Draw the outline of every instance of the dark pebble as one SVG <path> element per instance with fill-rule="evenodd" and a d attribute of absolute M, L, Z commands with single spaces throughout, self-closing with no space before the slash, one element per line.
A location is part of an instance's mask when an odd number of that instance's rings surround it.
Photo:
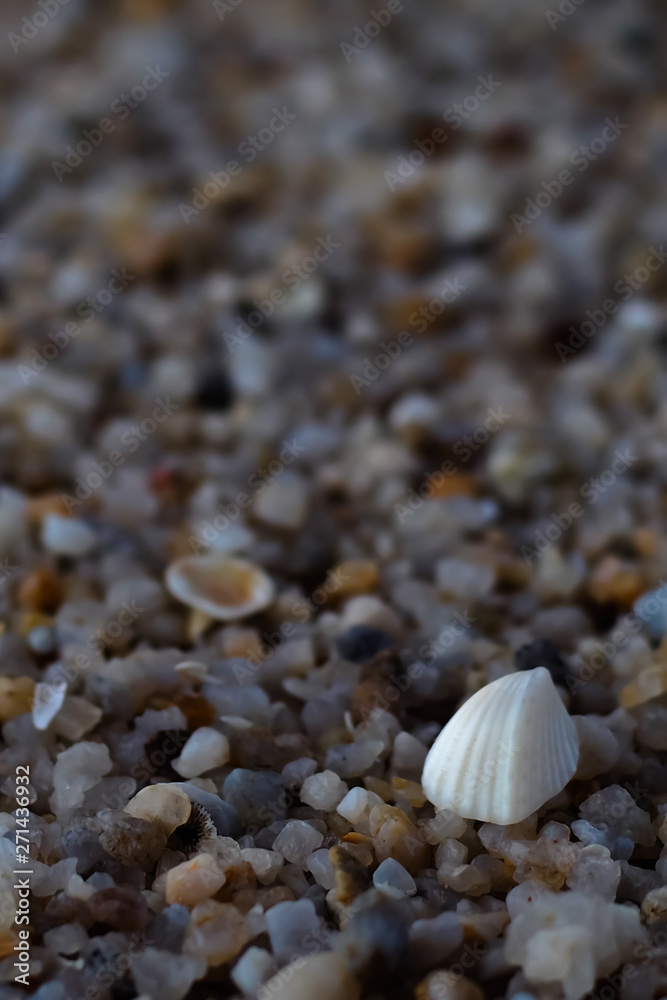
<path fill-rule="evenodd" d="M 384 982 L 405 966 L 408 942 L 407 915 L 400 905 L 388 902 L 360 911 L 353 915 L 345 926 L 336 942 L 336 950 L 343 950 L 355 975 L 376 982 Z"/>
<path fill-rule="evenodd" d="M 195 401 L 198 406 L 204 409 L 220 411 L 228 409 L 234 399 L 231 385 L 225 373 L 219 368 L 214 368 L 204 373 L 197 388 Z"/>
<path fill-rule="evenodd" d="M 385 632 L 375 627 L 363 625 L 354 625 L 336 639 L 336 647 L 341 658 L 353 663 L 363 663 L 369 660 L 381 651 L 394 647 L 394 640 Z"/>
<path fill-rule="evenodd" d="M 98 922 L 117 930 L 121 930 L 127 933 L 139 933 L 146 927 L 150 917 L 150 912 L 144 897 L 136 890 L 120 886 L 100 890 L 88 900 L 88 907 L 93 918 Z"/>
<path fill-rule="evenodd" d="M 555 684 L 564 684 L 569 672 L 566 664 L 557 646 L 551 641 L 547 639 L 538 639 L 519 648 L 515 655 L 515 664 L 518 670 L 529 670 L 541 666 L 546 668 L 550 673 Z"/>

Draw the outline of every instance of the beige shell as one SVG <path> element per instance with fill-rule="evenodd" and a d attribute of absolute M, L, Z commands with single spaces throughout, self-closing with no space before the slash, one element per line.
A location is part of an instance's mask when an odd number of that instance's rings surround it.
<path fill-rule="evenodd" d="M 264 571 L 248 561 L 226 557 L 213 553 L 199 556 L 181 557 L 168 567 L 165 578 L 167 589 L 176 599 L 216 620 L 226 621 L 238 619 L 252 615 L 266 608 L 273 601 L 275 588 L 272 581 Z"/>
<path fill-rule="evenodd" d="M 506 825 L 522 821 L 565 787 L 576 771 L 580 744 L 575 724 L 568 714 L 546 668 L 539 667 L 505 676 L 484 687 L 463 704 L 438 736 L 425 761 L 422 783 L 426 796 L 439 809 L 449 809 L 461 817 Z"/>

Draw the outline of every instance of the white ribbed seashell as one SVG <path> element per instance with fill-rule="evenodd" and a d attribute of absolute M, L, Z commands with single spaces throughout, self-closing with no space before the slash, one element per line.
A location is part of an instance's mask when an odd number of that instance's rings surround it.
<path fill-rule="evenodd" d="M 522 821 L 565 787 L 575 773 L 579 752 L 579 742 L 576 728 L 553 684 L 550 674 L 543 666 L 504 676 L 484 687 L 463 704 L 438 736 L 425 761 L 422 783 L 426 796 L 439 809 L 449 809 L 461 817 L 506 825 Z"/>

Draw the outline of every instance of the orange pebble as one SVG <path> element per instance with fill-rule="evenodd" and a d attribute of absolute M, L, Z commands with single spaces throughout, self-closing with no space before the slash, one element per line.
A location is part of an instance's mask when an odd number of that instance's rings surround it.
<path fill-rule="evenodd" d="M 644 589 L 644 581 L 638 567 L 628 562 L 623 562 L 616 556 L 608 555 L 595 567 L 588 583 L 588 590 L 592 598 L 598 603 L 602 604 L 610 602 L 615 603 L 624 608 L 629 608 Z"/>
<path fill-rule="evenodd" d="M 472 497 L 476 495 L 477 485 L 474 475 L 463 473 L 457 473 L 451 476 L 445 476 L 440 483 L 432 482 L 433 491 L 433 499 L 441 499 L 456 495 Z"/>
<path fill-rule="evenodd" d="M 18 592 L 18 599 L 19 605 L 23 610 L 50 613 L 56 610 L 62 601 L 63 593 L 62 582 L 51 569 L 41 569 L 31 572 L 23 581 Z"/>
<path fill-rule="evenodd" d="M 40 524 L 47 514 L 53 514 L 64 517 L 69 517 L 71 512 L 68 509 L 61 495 L 57 494 L 41 494 L 43 495 L 28 498 L 27 505 L 27 517 L 29 522 L 33 524 Z"/>
<path fill-rule="evenodd" d="M 337 595 L 350 596 L 369 593 L 377 589 L 379 576 L 377 564 L 372 560 L 349 560 L 339 564 L 332 572 L 332 577 L 341 583 L 337 590 Z"/>

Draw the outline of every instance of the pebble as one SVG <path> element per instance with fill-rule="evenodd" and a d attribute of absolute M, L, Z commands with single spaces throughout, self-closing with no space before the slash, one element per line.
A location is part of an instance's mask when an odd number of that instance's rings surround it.
<path fill-rule="evenodd" d="M 147 870 L 163 855 L 167 841 L 167 834 L 164 828 L 158 823 L 139 818 L 118 809 L 103 809 L 96 815 L 102 826 L 99 842 L 103 849 L 113 857 L 129 867 L 137 867 Z"/>
<path fill-rule="evenodd" d="M 422 743 L 409 733 L 402 731 L 395 736 L 391 760 L 391 766 L 394 770 L 412 773 L 417 772 L 421 773 L 428 751 Z"/>
<path fill-rule="evenodd" d="M 328 849 L 323 848 L 315 851 L 307 858 L 307 867 L 313 876 L 317 884 L 322 886 L 327 892 L 335 887 L 336 881 L 334 868 L 331 862 Z"/>
<path fill-rule="evenodd" d="M 224 780 L 222 794 L 227 803 L 233 806 L 243 826 L 265 826 L 273 820 L 284 819 L 286 815 L 286 798 L 280 775 L 272 771 L 253 771 L 236 767 Z"/>
<path fill-rule="evenodd" d="M 301 788 L 305 780 L 316 772 L 317 768 L 317 762 L 313 759 L 309 757 L 304 757 L 288 762 L 283 769 L 281 773 L 282 782 L 285 788 L 295 790 Z"/>
<path fill-rule="evenodd" d="M 88 909 L 95 920 L 105 924 L 115 930 L 132 933 L 139 933 L 143 931 L 149 921 L 149 909 L 144 897 L 138 891 L 127 886 L 115 886 L 111 888 L 101 889 L 91 896 L 87 903 Z"/>
<path fill-rule="evenodd" d="M 20 677 L 14 678 L 0 677 L 0 722 L 5 723 L 18 716 L 31 711 L 35 689 L 35 681 L 29 677 Z"/>
<path fill-rule="evenodd" d="M 44 933 L 44 943 L 46 947 L 62 955 L 70 957 L 79 953 L 88 943 L 88 934 L 82 923 L 74 922 L 55 927 Z"/>
<path fill-rule="evenodd" d="M 378 867 L 373 875 L 373 884 L 389 897 L 399 899 L 416 894 L 417 888 L 414 880 L 402 865 L 390 857 L 385 859 Z"/>
<path fill-rule="evenodd" d="M 332 771 L 326 770 L 306 777 L 300 789 L 300 800 L 314 809 L 328 812 L 333 811 L 348 792 L 347 785 Z"/>
<path fill-rule="evenodd" d="M 620 705 L 625 708 L 630 709 L 667 693 L 667 667 L 660 664 L 655 664 L 642 671 L 628 684 L 623 687 L 619 693 L 618 700 Z"/>
<path fill-rule="evenodd" d="M 381 629 L 367 625 L 359 624 L 351 627 L 336 638 L 336 647 L 341 658 L 353 663 L 365 663 L 383 650 L 393 648 L 395 639 Z"/>
<path fill-rule="evenodd" d="M 265 986 L 276 1000 L 313 1000 L 314 996 L 321 1000 L 360 1000 L 361 990 L 359 983 L 350 971 L 344 958 L 334 953 L 325 953 L 305 958 L 289 977 L 281 977 L 280 972 L 266 982 Z"/>
<path fill-rule="evenodd" d="M 88 525 L 79 519 L 64 517 L 53 514 L 48 514 L 43 518 L 41 532 L 41 540 L 44 547 L 50 552 L 59 556 L 67 556 L 73 558 L 82 558 L 94 551 L 98 544 L 98 536 Z"/>
<path fill-rule="evenodd" d="M 150 947 L 137 954 L 131 956 L 131 973 L 140 996 L 158 997 L 162 1000 L 184 1000 L 194 983 L 205 975 L 207 966 L 203 958 L 193 958 L 172 953 L 166 950 Z"/>
<path fill-rule="evenodd" d="M 505 954 L 509 962 L 522 967 L 528 983 L 559 983 L 567 1000 L 578 1000 L 593 987 L 597 978 L 608 975 L 635 955 L 637 946 L 645 940 L 646 934 L 640 923 L 638 909 L 608 902 L 598 896 L 587 896 L 579 892 L 571 891 L 564 893 L 546 892 L 515 916 L 508 927 L 505 943 Z"/>
<path fill-rule="evenodd" d="M 239 837 L 241 833 L 239 818 L 235 809 L 231 804 L 225 801 L 214 791 L 210 791 L 200 787 L 203 779 L 199 779 L 199 783 L 184 781 L 178 787 L 189 796 L 191 803 L 195 803 L 202 807 L 213 822 L 218 834 L 222 837 Z"/>
<path fill-rule="evenodd" d="M 39 683 L 35 686 L 32 716 L 35 728 L 42 731 L 47 729 L 60 710 L 65 700 L 67 685 L 66 681 L 54 685 Z"/>
<path fill-rule="evenodd" d="M 292 531 L 296 530 L 304 523 L 308 509 L 310 490 L 307 480 L 299 474 L 287 470 L 267 485 L 261 494 L 258 494 L 253 506 L 253 512 L 256 517 L 268 525 Z"/>
<path fill-rule="evenodd" d="M 337 565 L 332 571 L 332 578 L 336 580 L 338 584 L 335 595 L 342 597 L 347 597 L 370 593 L 376 590 L 379 584 L 379 573 L 377 563 L 373 560 L 358 560 L 345 561 Z"/>
<path fill-rule="evenodd" d="M 402 975 L 407 962 L 408 942 L 408 911 L 394 900 L 388 899 L 373 888 L 369 893 L 359 900 L 341 931 L 341 935 L 333 940 L 334 950 L 344 954 L 353 973 L 360 978 L 366 978 L 371 975 L 388 985 L 393 979 Z"/>
<path fill-rule="evenodd" d="M 139 791 L 124 807 L 124 811 L 133 817 L 155 823 L 163 829 L 167 836 L 171 835 L 176 828 L 186 823 L 190 815 L 192 806 L 189 795 L 179 785 L 171 783 L 148 785 Z"/>
<path fill-rule="evenodd" d="M 191 735 L 182 750 L 180 756 L 173 761 L 172 766 L 180 775 L 186 778 L 192 778 L 226 764 L 230 758 L 229 740 L 224 734 L 210 727 L 201 727 Z"/>
<path fill-rule="evenodd" d="M 53 728 L 57 734 L 75 742 L 79 741 L 82 737 L 96 727 L 103 717 L 103 710 L 97 705 L 87 699 L 74 695 L 68 695 L 54 718 Z"/>
<path fill-rule="evenodd" d="M 443 912 L 434 917 L 415 920 L 411 925 L 409 931 L 409 949 L 412 960 L 419 969 L 442 963 L 460 946 L 463 940 L 463 926 L 458 915 L 453 912 Z"/>
<path fill-rule="evenodd" d="M 311 950 L 313 941 L 319 942 L 322 937 L 322 923 L 311 900 L 307 899 L 279 903 L 266 911 L 267 927 L 273 954 L 281 964 L 291 961 L 297 956 L 306 955 Z"/>
<path fill-rule="evenodd" d="M 435 568 L 435 579 L 439 592 L 444 598 L 462 601 L 478 601 L 488 596 L 493 589 L 495 582 L 495 573 L 490 566 L 480 565 L 453 558 L 449 558 L 438 561 Z"/>
<path fill-rule="evenodd" d="M 85 793 L 96 785 L 100 779 L 112 769 L 113 765 L 107 745 L 83 741 L 64 750 L 57 755 L 53 771 L 53 791 L 50 802 L 53 811 L 57 816 L 67 813 L 83 804 Z"/>
<path fill-rule="evenodd" d="M 226 876 L 219 868 L 213 856 L 203 852 L 172 868 L 167 872 L 165 897 L 168 904 L 179 904 L 189 907 L 193 907 L 216 894 L 226 881 Z"/>
<path fill-rule="evenodd" d="M 468 979 L 446 970 L 439 970 L 431 973 L 418 984 L 415 990 L 415 1000 L 485 1000 L 485 995 L 480 986 Z"/>
<path fill-rule="evenodd" d="M 538 639 L 520 647 L 515 654 L 514 660 L 517 670 L 524 670 L 533 669 L 540 666 L 545 667 L 549 672 L 555 684 L 564 684 L 568 675 L 567 666 L 557 646 L 548 639 Z"/>
<path fill-rule="evenodd" d="M 264 949 L 251 945 L 243 954 L 230 973 L 231 980 L 244 996 L 254 998 L 258 996 L 261 985 L 269 978 L 275 967 L 275 961 L 272 955 Z"/>
<path fill-rule="evenodd" d="M 374 740 L 369 740 L 364 742 L 357 742 L 349 744 L 341 744 L 332 746 L 327 750 L 325 763 L 327 770 L 334 772 L 342 778 L 354 778 L 361 775 L 370 768 L 384 748 L 384 744 L 380 741 Z"/>
<path fill-rule="evenodd" d="M 228 903 L 221 903 L 210 899 L 195 906 L 191 914 L 183 945 L 183 954 L 192 958 L 200 958 L 205 960 L 208 966 L 220 966 L 234 958 L 244 947 L 248 940 L 248 936 L 244 918 L 234 906 Z"/>
<path fill-rule="evenodd" d="M 273 845 L 273 850 L 280 854 L 289 862 L 302 868 L 306 867 L 309 855 L 321 846 L 324 838 L 322 833 L 306 821 L 296 819 L 288 821 L 276 838 Z"/>
<path fill-rule="evenodd" d="M 573 716 L 579 738 L 579 759 L 575 778 L 579 780 L 589 780 L 610 770 L 618 759 L 621 752 L 621 747 L 617 738 L 603 720 L 593 715 Z"/>
<path fill-rule="evenodd" d="M 418 829 L 401 809 L 383 803 L 381 806 L 375 806 L 371 809 L 369 817 L 369 832 L 372 838 L 376 856 L 380 862 L 390 857 L 398 861 L 412 874 L 417 873 L 421 868 L 426 866 L 430 853 L 428 845 L 424 842 Z"/>
<path fill-rule="evenodd" d="M 51 613 L 57 609 L 63 598 L 64 590 L 61 579 L 50 569 L 40 569 L 29 573 L 21 584 L 17 595 L 19 604 L 23 610 L 36 612 Z"/>
<path fill-rule="evenodd" d="M 284 864 L 284 856 L 276 851 L 259 848 L 242 848 L 241 857 L 251 865 L 258 881 L 263 885 L 270 885 L 274 883 L 279 875 Z"/>

